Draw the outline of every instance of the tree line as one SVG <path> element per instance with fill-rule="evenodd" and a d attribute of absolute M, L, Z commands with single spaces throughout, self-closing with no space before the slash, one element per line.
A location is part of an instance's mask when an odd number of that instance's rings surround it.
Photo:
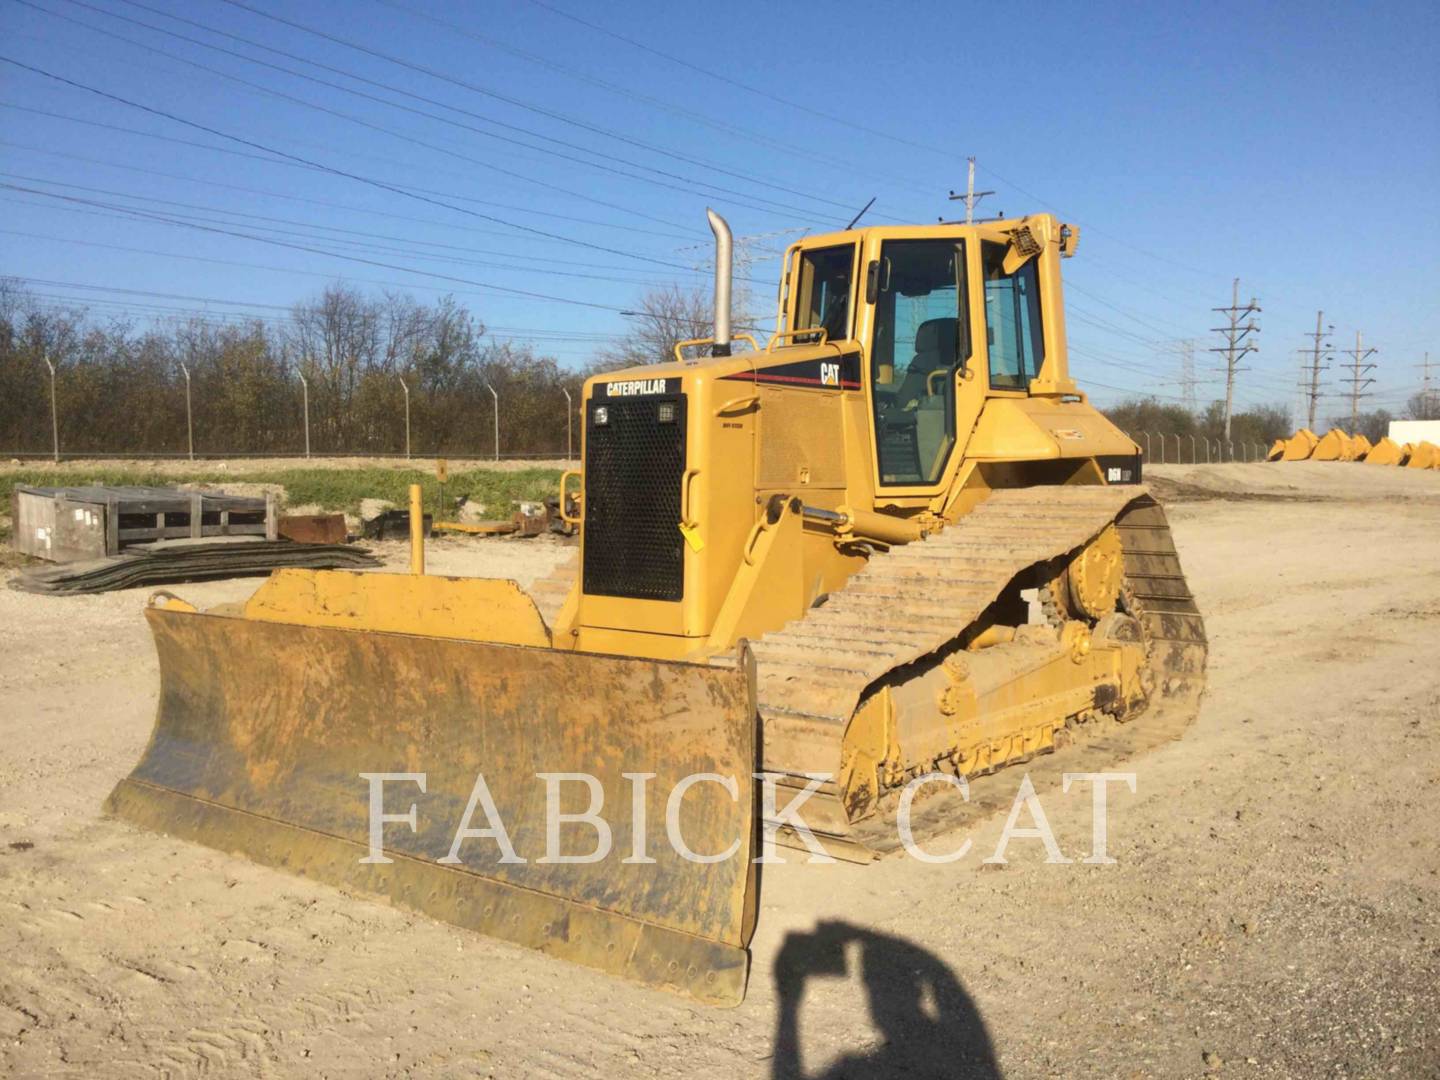
<path fill-rule="evenodd" d="M 701 289 L 656 288 L 638 299 L 629 332 L 603 348 L 581 369 L 567 368 L 529 346 L 493 338 L 480 318 L 449 297 L 427 305 L 401 294 L 369 295 L 340 284 L 294 306 L 287 319 L 225 321 L 198 316 L 143 325 L 128 317 L 100 317 L 83 307 L 46 305 L 16 282 L 0 279 L 0 451 L 37 454 L 52 446 L 48 359 L 53 366 L 61 452 L 67 455 L 187 453 L 187 371 L 195 454 L 298 454 L 304 450 L 305 402 L 308 395 L 310 449 L 316 455 L 382 455 L 406 451 L 406 394 L 414 456 L 488 456 L 495 451 L 496 395 L 499 400 L 499 451 L 502 456 L 561 456 L 567 447 L 567 389 L 578 408 L 584 380 L 592 373 L 669 360 L 676 342 L 709 336 L 710 298 Z M 1223 404 L 1216 402 L 1199 412 L 1140 397 L 1104 410 L 1127 433 L 1219 439 L 1223 433 Z M 1237 412 L 1232 418 L 1232 442 L 1265 444 L 1290 435 L 1295 427 L 1288 408 L 1272 404 Z M 1361 415 L 1358 430 L 1374 442 L 1385 433 L 1392 414 L 1378 410 Z M 1408 412 L 1421 420 L 1440 415 L 1436 395 L 1415 395 Z M 1330 422 L 1348 429 L 1348 418 Z"/>
<path fill-rule="evenodd" d="M 489 456 L 494 450 L 495 394 L 499 399 L 499 450 L 502 455 L 561 455 L 567 447 L 567 389 L 577 404 L 588 370 L 572 370 L 524 345 L 492 338 L 479 318 L 449 297 L 427 305 L 399 293 L 370 296 L 339 284 L 296 306 L 285 320 L 216 320 L 198 316 L 145 325 L 123 316 L 101 317 L 81 306 L 46 305 L 14 282 L 0 281 L 0 450 L 36 454 L 52 447 L 49 361 L 55 368 L 55 400 L 62 454 L 182 454 L 187 452 L 187 374 L 196 455 L 302 453 L 307 395 L 311 453 L 373 455 L 403 453 L 406 448 L 406 398 L 408 390 L 410 442 L 416 456 Z"/>
<path fill-rule="evenodd" d="M 1216 401 L 1200 412 L 1192 412 L 1179 405 L 1162 403 L 1148 398 L 1131 400 L 1105 410 L 1107 416 L 1123 430 L 1134 436 L 1144 432 L 1162 436 L 1219 440 L 1224 436 L 1224 403 Z M 1350 434 L 1363 434 L 1372 444 L 1387 435 L 1390 422 L 1397 419 L 1440 419 L 1440 394 L 1421 392 L 1409 398 L 1404 417 L 1383 408 L 1360 412 L 1353 421 L 1348 414 L 1317 421 L 1317 434 L 1322 435 L 1332 427 L 1338 427 Z M 1289 438 L 1304 421 L 1293 419 L 1290 410 L 1281 404 L 1254 407 L 1233 414 L 1231 439 L 1236 444 L 1263 444 L 1268 447 L 1275 439 Z"/>

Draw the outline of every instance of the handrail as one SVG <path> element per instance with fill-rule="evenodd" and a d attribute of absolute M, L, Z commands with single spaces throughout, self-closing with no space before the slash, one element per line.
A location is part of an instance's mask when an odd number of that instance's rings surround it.
<path fill-rule="evenodd" d="M 674 354 L 676 362 L 683 363 L 687 362 L 683 354 L 684 349 L 705 345 L 711 345 L 715 344 L 715 337 L 688 339 L 676 343 L 674 347 Z M 732 340 L 743 340 L 749 343 L 752 351 L 761 351 L 757 341 L 753 335 L 746 333 L 732 335 Z"/>
<path fill-rule="evenodd" d="M 828 340 L 828 330 L 823 327 L 811 327 L 813 328 L 793 329 L 778 331 L 772 335 L 765 350 L 768 353 L 774 351 L 778 342 L 801 335 L 819 334 L 819 341 L 804 343 L 817 345 L 836 344 Z"/>
<path fill-rule="evenodd" d="M 566 513 L 567 480 L 572 476 L 583 478 L 583 472 L 579 470 L 564 470 L 560 478 L 560 488 L 559 511 L 561 519 L 568 524 L 576 525 L 581 524 L 581 516 L 572 517 Z M 577 507 L 580 507 L 583 514 L 583 490 L 576 492 Z"/>

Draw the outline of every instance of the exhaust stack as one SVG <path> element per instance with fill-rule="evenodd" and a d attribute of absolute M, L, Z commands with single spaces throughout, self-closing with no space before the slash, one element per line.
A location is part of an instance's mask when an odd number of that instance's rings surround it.
<path fill-rule="evenodd" d="M 714 297 L 714 338 L 711 350 L 712 357 L 723 357 L 731 355 L 732 330 L 731 325 L 731 305 L 733 252 L 732 233 L 725 219 L 707 207 L 707 218 L 716 241 Z"/>

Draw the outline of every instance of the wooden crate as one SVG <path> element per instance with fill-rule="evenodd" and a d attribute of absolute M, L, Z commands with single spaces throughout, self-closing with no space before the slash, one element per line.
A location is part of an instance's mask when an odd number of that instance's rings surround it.
<path fill-rule="evenodd" d="M 13 546 L 24 554 L 59 562 L 101 558 L 118 553 L 123 547 L 165 539 L 247 535 L 276 539 L 276 503 L 274 497 L 248 497 L 195 492 L 167 488 L 94 486 L 64 488 L 16 486 L 12 496 Z"/>

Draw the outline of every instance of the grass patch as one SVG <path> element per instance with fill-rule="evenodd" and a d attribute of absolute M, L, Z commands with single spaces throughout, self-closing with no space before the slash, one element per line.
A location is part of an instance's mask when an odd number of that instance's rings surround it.
<path fill-rule="evenodd" d="M 362 498 L 384 499 L 403 507 L 408 503 L 408 485 L 421 483 L 426 507 L 433 509 L 440 487 L 432 471 L 384 468 L 329 469 L 291 469 L 249 472 L 239 475 L 204 469 L 182 474 L 103 468 L 81 472 L 42 470 L 23 470 L 0 474 L 0 505 L 8 506 L 14 486 L 83 486 L 89 484 L 168 487 L 186 483 L 213 485 L 272 484 L 283 486 L 287 506 L 318 505 L 326 511 L 358 514 Z M 558 492 L 560 469 L 534 468 L 509 471 L 481 469 L 452 473 L 443 488 L 448 506 L 461 495 L 484 504 L 492 515 L 507 518 L 515 501 L 539 501 Z"/>

